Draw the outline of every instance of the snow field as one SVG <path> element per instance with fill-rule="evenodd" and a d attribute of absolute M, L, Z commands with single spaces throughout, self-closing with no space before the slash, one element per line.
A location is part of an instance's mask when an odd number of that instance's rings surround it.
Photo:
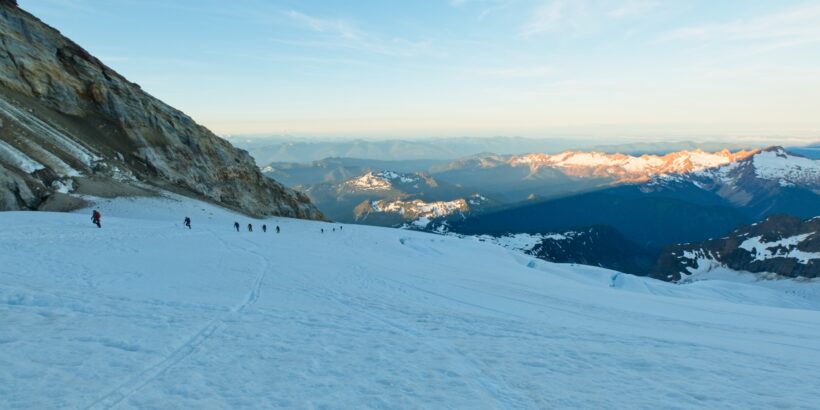
<path fill-rule="evenodd" d="M 790 283 L 774 287 L 723 280 L 674 285 L 591 267 L 551 264 L 472 238 L 464 239 L 382 228 L 349 225 L 332 233 L 326 223 L 284 219 L 252 220 L 206 204 L 175 198 L 98 200 L 104 229 L 91 226 L 89 211 L 73 214 L 0 212 L 0 404 L 0 408 L 610 408 L 815 408 L 820 399 L 820 304 L 811 284 Z M 193 219 L 193 230 L 181 227 L 186 214 Z M 233 230 L 234 220 L 244 228 L 239 234 Z M 254 234 L 243 230 L 249 222 L 254 224 Z"/>
<path fill-rule="evenodd" d="M 777 181 L 782 186 L 791 186 L 798 184 L 816 185 L 820 184 L 820 161 L 814 160 L 800 156 L 790 155 L 783 150 L 770 151 L 762 152 L 754 156 L 754 164 L 756 176 L 763 179 L 773 180 Z"/>

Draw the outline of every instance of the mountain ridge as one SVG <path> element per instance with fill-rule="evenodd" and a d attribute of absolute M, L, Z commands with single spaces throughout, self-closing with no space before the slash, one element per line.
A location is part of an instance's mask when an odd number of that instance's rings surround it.
<path fill-rule="evenodd" d="M 15 2 L 0 3 L 0 101 L 0 119 L 3 123 L 0 136 L 0 209 L 41 209 L 50 200 L 97 185 L 104 185 L 100 192 L 142 192 L 153 187 L 172 189 L 254 215 L 284 215 L 305 218 L 323 218 L 305 195 L 295 192 L 262 175 L 247 152 L 237 149 L 184 114 L 147 93 L 53 28 L 16 6 Z"/>
<path fill-rule="evenodd" d="M 672 245 L 663 252 L 650 276 L 658 279 L 670 281 L 682 281 L 694 275 L 704 274 L 721 267 L 739 271 L 762 274 L 768 274 L 794 278 L 798 277 L 811 278 L 820 277 L 820 216 L 804 220 L 799 218 L 785 215 L 775 215 L 754 224 L 741 226 L 722 237 L 695 243 Z"/>

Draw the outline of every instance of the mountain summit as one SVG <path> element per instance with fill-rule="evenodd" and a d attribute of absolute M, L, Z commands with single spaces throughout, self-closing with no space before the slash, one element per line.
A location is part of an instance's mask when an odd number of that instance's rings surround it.
<path fill-rule="evenodd" d="M 158 187 L 205 199 L 254 215 L 280 215 L 304 218 L 322 218 L 321 214 L 307 198 L 262 175 L 247 152 L 237 149 L 184 114 L 148 94 L 52 28 L 18 7 L 15 1 L 0 1 L 0 205 L 0 210 L 29 209 L 52 209 L 48 206 L 69 192 L 102 196 L 132 194 L 146 188 Z"/>
<path fill-rule="evenodd" d="M 733 153 L 727 150 L 716 152 L 708 152 L 700 150 L 674 152 L 664 155 L 653 155 L 647 154 L 636 156 L 616 153 L 610 154 L 601 152 L 567 151 L 557 154 L 531 154 L 509 157 L 505 162 L 514 166 L 528 166 L 533 173 L 544 167 L 558 169 L 570 176 L 579 177 L 591 177 L 612 178 L 619 182 L 641 182 L 649 180 L 652 176 L 659 175 L 688 173 L 716 167 L 735 162 L 753 155 L 757 152 L 741 150 Z"/>

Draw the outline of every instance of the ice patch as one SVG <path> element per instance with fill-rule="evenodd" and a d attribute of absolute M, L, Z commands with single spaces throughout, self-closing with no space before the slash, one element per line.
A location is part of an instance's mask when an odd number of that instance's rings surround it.
<path fill-rule="evenodd" d="M 75 189 L 74 184 L 74 180 L 68 179 L 63 181 L 61 180 L 56 180 L 52 183 L 52 187 L 56 192 L 65 194 L 69 193 Z"/>
<path fill-rule="evenodd" d="M 35 116 L 31 113 L 18 107 L 2 98 L 0 98 L 0 112 L 8 116 L 17 120 L 18 124 L 26 129 L 35 135 L 46 138 L 60 149 L 90 167 L 96 162 L 102 159 L 75 141 L 71 138 Z"/>
<path fill-rule="evenodd" d="M 0 161 L 4 162 L 28 174 L 30 174 L 39 170 L 46 169 L 43 165 L 28 156 L 14 147 L 1 140 L 0 141 Z"/>

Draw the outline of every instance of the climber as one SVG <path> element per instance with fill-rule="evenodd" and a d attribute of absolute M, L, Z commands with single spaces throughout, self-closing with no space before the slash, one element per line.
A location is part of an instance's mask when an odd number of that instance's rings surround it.
<path fill-rule="evenodd" d="M 92 215 L 92 219 L 91 217 L 92 223 L 93 223 L 99 227 L 97 228 L 101 228 L 101 216 L 100 212 L 96 209 L 94 209 Z"/>

